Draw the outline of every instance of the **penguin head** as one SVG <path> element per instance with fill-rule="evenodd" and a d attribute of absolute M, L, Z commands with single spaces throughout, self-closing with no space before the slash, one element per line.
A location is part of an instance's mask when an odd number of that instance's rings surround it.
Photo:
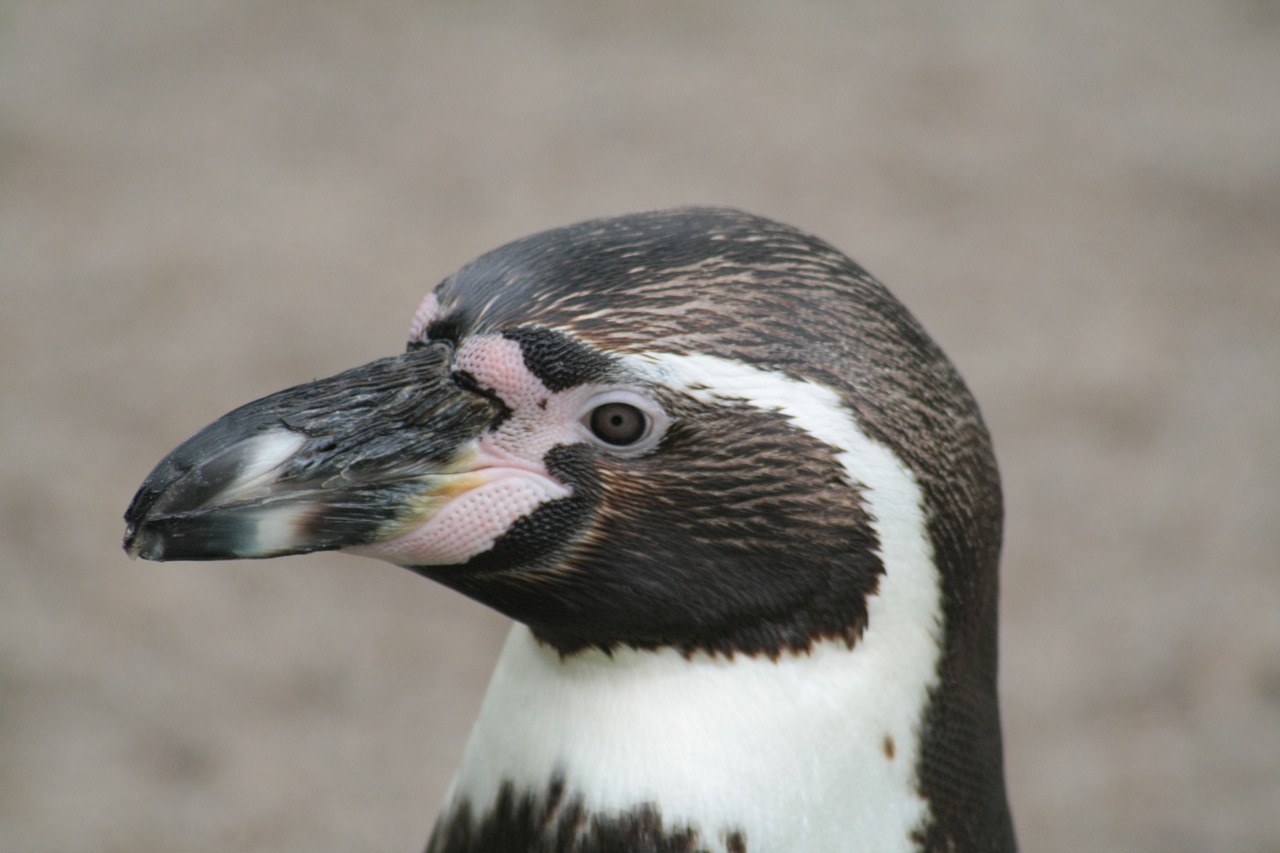
<path fill-rule="evenodd" d="M 833 637 L 853 645 L 867 624 L 867 602 L 887 569 L 882 530 L 899 510 L 924 522 L 917 534 L 944 572 L 992 575 L 999 544 L 999 489 L 986 435 L 972 399 L 945 357 L 898 302 L 860 267 L 825 243 L 792 228 L 733 210 L 692 208 L 595 220 L 526 237 L 481 256 L 442 282 L 415 312 L 406 352 L 250 403 L 217 420 L 173 451 L 144 482 L 127 514 L 126 550 L 148 559 L 230 559 L 339 549 L 391 561 L 460 591 L 530 626 L 538 637 L 568 654 L 584 647 L 677 647 L 680 651 L 778 655 Z M 916 490 L 892 491 L 903 473 Z"/>

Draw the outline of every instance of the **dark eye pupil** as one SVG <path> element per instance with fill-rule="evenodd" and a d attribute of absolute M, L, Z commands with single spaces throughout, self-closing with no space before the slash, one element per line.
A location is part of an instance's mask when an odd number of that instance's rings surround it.
<path fill-rule="evenodd" d="M 613 445 L 629 445 L 641 439 L 646 434 L 647 424 L 645 414 L 636 407 L 625 403 L 607 403 L 593 410 L 590 417 L 590 428 L 599 439 Z"/>

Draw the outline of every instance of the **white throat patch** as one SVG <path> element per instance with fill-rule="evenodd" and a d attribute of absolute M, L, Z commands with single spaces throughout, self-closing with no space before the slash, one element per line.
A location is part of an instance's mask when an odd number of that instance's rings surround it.
<path fill-rule="evenodd" d="M 889 449 L 867 437 L 831 388 L 710 355 L 647 354 L 626 359 L 635 370 L 708 403 L 732 401 L 783 414 L 796 426 L 834 448 L 851 482 L 859 485 L 878 540 L 885 573 L 867 604 L 868 626 L 852 650 L 836 640 L 817 643 L 810 652 L 768 657 L 682 657 L 676 650 L 584 652 L 566 658 L 537 642 L 525 626 L 514 627 L 504 647 L 450 796 L 469 799 L 475 816 L 485 815 L 506 781 L 519 793 L 541 793 L 555 774 L 564 775 L 568 797 L 580 797 L 588 813 L 619 814 L 646 803 L 657 808 L 667 829 L 694 828 L 706 846 L 723 851 L 727 832 L 742 831 L 749 851 L 913 850 L 912 831 L 924 826 L 930 810 L 918 790 L 919 727 L 931 687 L 936 684 L 941 645 L 941 590 L 927 529 L 921 488 L 912 473 Z"/>

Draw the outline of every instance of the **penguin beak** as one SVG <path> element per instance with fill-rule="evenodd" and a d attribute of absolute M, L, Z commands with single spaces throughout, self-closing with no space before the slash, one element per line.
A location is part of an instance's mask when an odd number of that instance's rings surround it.
<path fill-rule="evenodd" d="M 132 556 L 158 561 L 258 558 L 371 545 L 392 539 L 428 519 L 453 497 L 474 485 L 478 456 L 476 438 L 503 415 L 497 403 L 456 383 L 451 375 L 452 347 L 442 341 L 262 398 L 230 412 L 185 441 L 156 466 L 136 494 L 126 514 L 125 550 Z"/>

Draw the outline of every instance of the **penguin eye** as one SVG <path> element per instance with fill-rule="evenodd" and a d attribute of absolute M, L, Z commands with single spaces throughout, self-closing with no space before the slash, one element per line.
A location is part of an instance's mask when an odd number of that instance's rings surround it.
<path fill-rule="evenodd" d="M 578 421 L 581 437 L 610 455 L 623 458 L 635 458 L 653 452 L 660 444 L 672 420 L 652 394 L 625 387 L 587 387 L 578 416 Z"/>
<path fill-rule="evenodd" d="M 634 444 L 644 438 L 649 432 L 649 420 L 645 413 L 635 406 L 627 403 L 617 402 L 608 402 L 594 408 L 588 415 L 588 425 L 592 433 L 603 442 L 615 446 L 626 446 Z"/>

